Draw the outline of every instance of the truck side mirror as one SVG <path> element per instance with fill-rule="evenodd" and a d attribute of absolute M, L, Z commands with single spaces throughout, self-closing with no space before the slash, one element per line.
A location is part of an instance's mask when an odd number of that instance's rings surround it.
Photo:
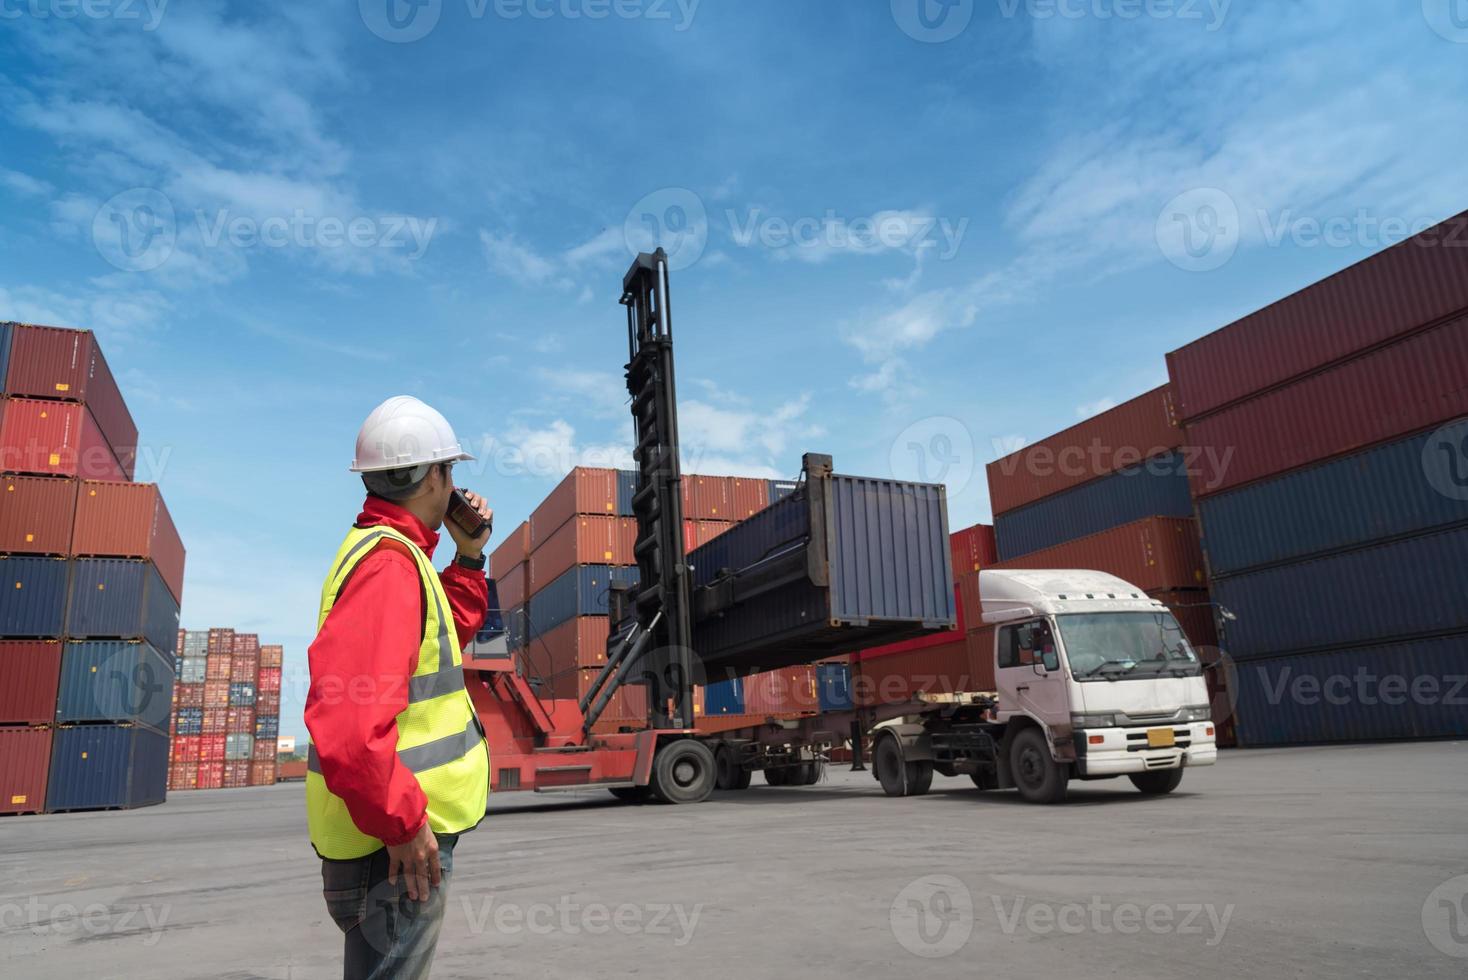
<path fill-rule="evenodd" d="M 1060 669 L 1058 653 L 1055 649 L 1043 651 L 1042 660 L 1045 670 L 1050 672 L 1054 672 Z"/>

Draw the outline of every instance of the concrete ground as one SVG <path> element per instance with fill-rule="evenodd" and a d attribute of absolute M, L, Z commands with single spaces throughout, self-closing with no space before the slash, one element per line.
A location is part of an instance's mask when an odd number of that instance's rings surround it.
<path fill-rule="evenodd" d="M 495 796 L 490 819 L 460 844 L 435 978 L 640 976 L 872 978 L 927 976 L 1188 978 L 1342 977 L 1464 978 L 1468 952 L 1468 854 L 1468 743 L 1436 743 L 1228 752 L 1217 767 L 1192 771 L 1173 797 L 1145 799 L 1123 781 L 1075 785 L 1069 803 L 1052 809 L 1025 805 L 1012 793 L 979 793 L 964 779 L 938 779 L 926 798 L 885 799 L 867 773 L 834 772 L 818 787 L 776 789 L 761 785 L 692 807 L 624 806 L 600 791 L 571 797 Z M 294 978 L 339 976 L 340 934 L 323 912 L 318 867 L 305 838 L 301 784 L 175 795 L 164 805 L 139 811 L 0 819 L 0 972 L 20 978 Z"/>

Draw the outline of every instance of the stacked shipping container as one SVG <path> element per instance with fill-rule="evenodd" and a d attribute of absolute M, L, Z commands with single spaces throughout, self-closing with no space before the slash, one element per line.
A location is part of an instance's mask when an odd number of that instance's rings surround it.
<path fill-rule="evenodd" d="M 1221 645 L 1232 656 L 1239 741 L 1246 745 L 1468 734 L 1468 707 L 1459 690 L 1468 642 L 1468 387 L 1468 252 L 1451 246 L 1468 235 L 1466 213 L 1168 355 L 1169 372 L 1188 442 L 1230 463 L 1214 482 L 1193 484 L 1215 598 L 1237 618 L 1226 623 Z"/>
<path fill-rule="evenodd" d="M 0 329 L 0 547 L 0 582 L 7 600 L 0 608 L 0 787 L 0 812 L 30 812 L 138 806 L 162 801 L 165 792 L 170 702 L 174 683 L 173 637 L 177 628 L 186 553 L 156 485 L 132 483 L 137 449 L 137 430 L 92 332 L 5 322 Z"/>
<path fill-rule="evenodd" d="M 174 738 L 168 773 L 170 790 L 230 788 L 274 784 L 277 774 L 277 747 L 283 647 L 259 642 L 258 635 L 218 627 L 203 631 L 178 630 L 176 640 L 180 674 L 173 709 Z"/>

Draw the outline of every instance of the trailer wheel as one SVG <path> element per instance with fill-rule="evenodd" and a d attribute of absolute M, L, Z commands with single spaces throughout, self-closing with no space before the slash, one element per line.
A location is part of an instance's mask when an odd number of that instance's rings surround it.
<path fill-rule="evenodd" d="M 1020 795 L 1028 802 L 1044 804 L 1058 803 L 1065 797 L 1067 788 L 1067 774 L 1053 758 L 1044 735 L 1040 729 L 1031 727 L 1021 731 L 1014 736 L 1010 746 L 1010 760 L 1012 776 Z"/>
<path fill-rule="evenodd" d="M 790 785 L 790 772 L 787 768 L 781 767 L 777 768 L 768 768 L 763 770 L 765 780 L 768 785 L 777 787 Z"/>
<path fill-rule="evenodd" d="M 887 796 L 912 796 L 925 794 L 931 786 L 934 765 L 929 761 L 903 762 L 900 746 L 895 737 L 888 735 L 880 739 L 875 750 L 875 762 L 878 780 Z"/>
<path fill-rule="evenodd" d="M 716 788 L 720 790 L 736 790 L 747 789 L 750 783 L 751 772 L 739 765 L 735 751 L 728 744 L 721 744 L 715 752 Z"/>
<path fill-rule="evenodd" d="M 1183 776 L 1182 768 L 1160 770 L 1129 774 L 1129 778 L 1136 788 L 1146 795 L 1161 795 L 1170 793 L 1178 787 Z"/>
<path fill-rule="evenodd" d="M 803 778 L 803 785 L 814 785 L 820 782 L 825 770 L 825 764 L 820 760 L 813 760 L 804 764 L 799 771 Z"/>
<path fill-rule="evenodd" d="M 926 794 L 931 786 L 934 773 L 933 762 L 924 760 L 909 763 L 909 795 L 917 796 Z"/>
<path fill-rule="evenodd" d="M 687 738 L 682 738 L 665 744 L 654 757 L 651 787 L 654 796 L 661 801 L 672 804 L 680 804 L 702 802 L 710 796 L 715 784 L 715 760 L 712 752 L 703 743 Z"/>

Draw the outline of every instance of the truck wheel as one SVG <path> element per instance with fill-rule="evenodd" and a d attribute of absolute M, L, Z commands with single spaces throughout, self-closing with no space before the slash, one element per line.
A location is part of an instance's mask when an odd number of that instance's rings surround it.
<path fill-rule="evenodd" d="M 997 788 L 997 775 L 991 768 L 989 770 L 971 773 L 969 777 L 977 789 L 982 790 L 991 790 Z"/>
<path fill-rule="evenodd" d="M 875 748 L 875 761 L 878 779 L 887 796 L 912 796 L 925 794 L 932 785 L 933 767 L 931 761 L 904 762 L 897 740 L 894 736 L 883 736 Z"/>
<path fill-rule="evenodd" d="M 737 762 L 734 751 L 726 744 L 720 744 L 715 751 L 716 788 L 720 790 L 733 790 L 739 788 L 736 784 L 741 770 Z"/>
<path fill-rule="evenodd" d="M 804 785 L 814 785 L 820 782 L 825 770 L 825 763 L 819 760 L 813 760 L 803 765 L 800 771 L 804 777 L 803 782 Z"/>
<path fill-rule="evenodd" d="M 1028 802 L 1044 804 L 1058 803 L 1065 797 L 1067 788 L 1067 773 L 1053 758 L 1044 735 L 1039 728 L 1026 728 L 1015 736 L 1010 745 L 1010 763 L 1014 781 L 1021 796 Z"/>
<path fill-rule="evenodd" d="M 909 777 L 908 793 L 913 796 L 924 795 L 930 790 L 934 773 L 934 766 L 932 762 L 924 760 L 908 763 Z"/>
<path fill-rule="evenodd" d="M 789 770 L 783 767 L 771 768 L 763 770 L 764 777 L 767 784 L 771 786 L 777 787 L 789 785 Z"/>
<path fill-rule="evenodd" d="M 658 799 L 671 804 L 680 804 L 701 802 L 709 797 L 715 785 L 715 761 L 712 752 L 703 744 L 692 739 L 684 738 L 666 744 L 658 751 L 653 763 L 652 792 Z"/>
<path fill-rule="evenodd" d="M 1170 793 L 1178 787 L 1183 776 L 1183 770 L 1180 768 L 1128 774 L 1129 778 L 1136 788 L 1146 795 L 1161 795 Z"/>
<path fill-rule="evenodd" d="M 609 792 L 620 801 L 640 804 L 647 802 L 650 795 L 650 788 L 643 786 L 636 787 L 620 787 L 610 788 Z"/>

